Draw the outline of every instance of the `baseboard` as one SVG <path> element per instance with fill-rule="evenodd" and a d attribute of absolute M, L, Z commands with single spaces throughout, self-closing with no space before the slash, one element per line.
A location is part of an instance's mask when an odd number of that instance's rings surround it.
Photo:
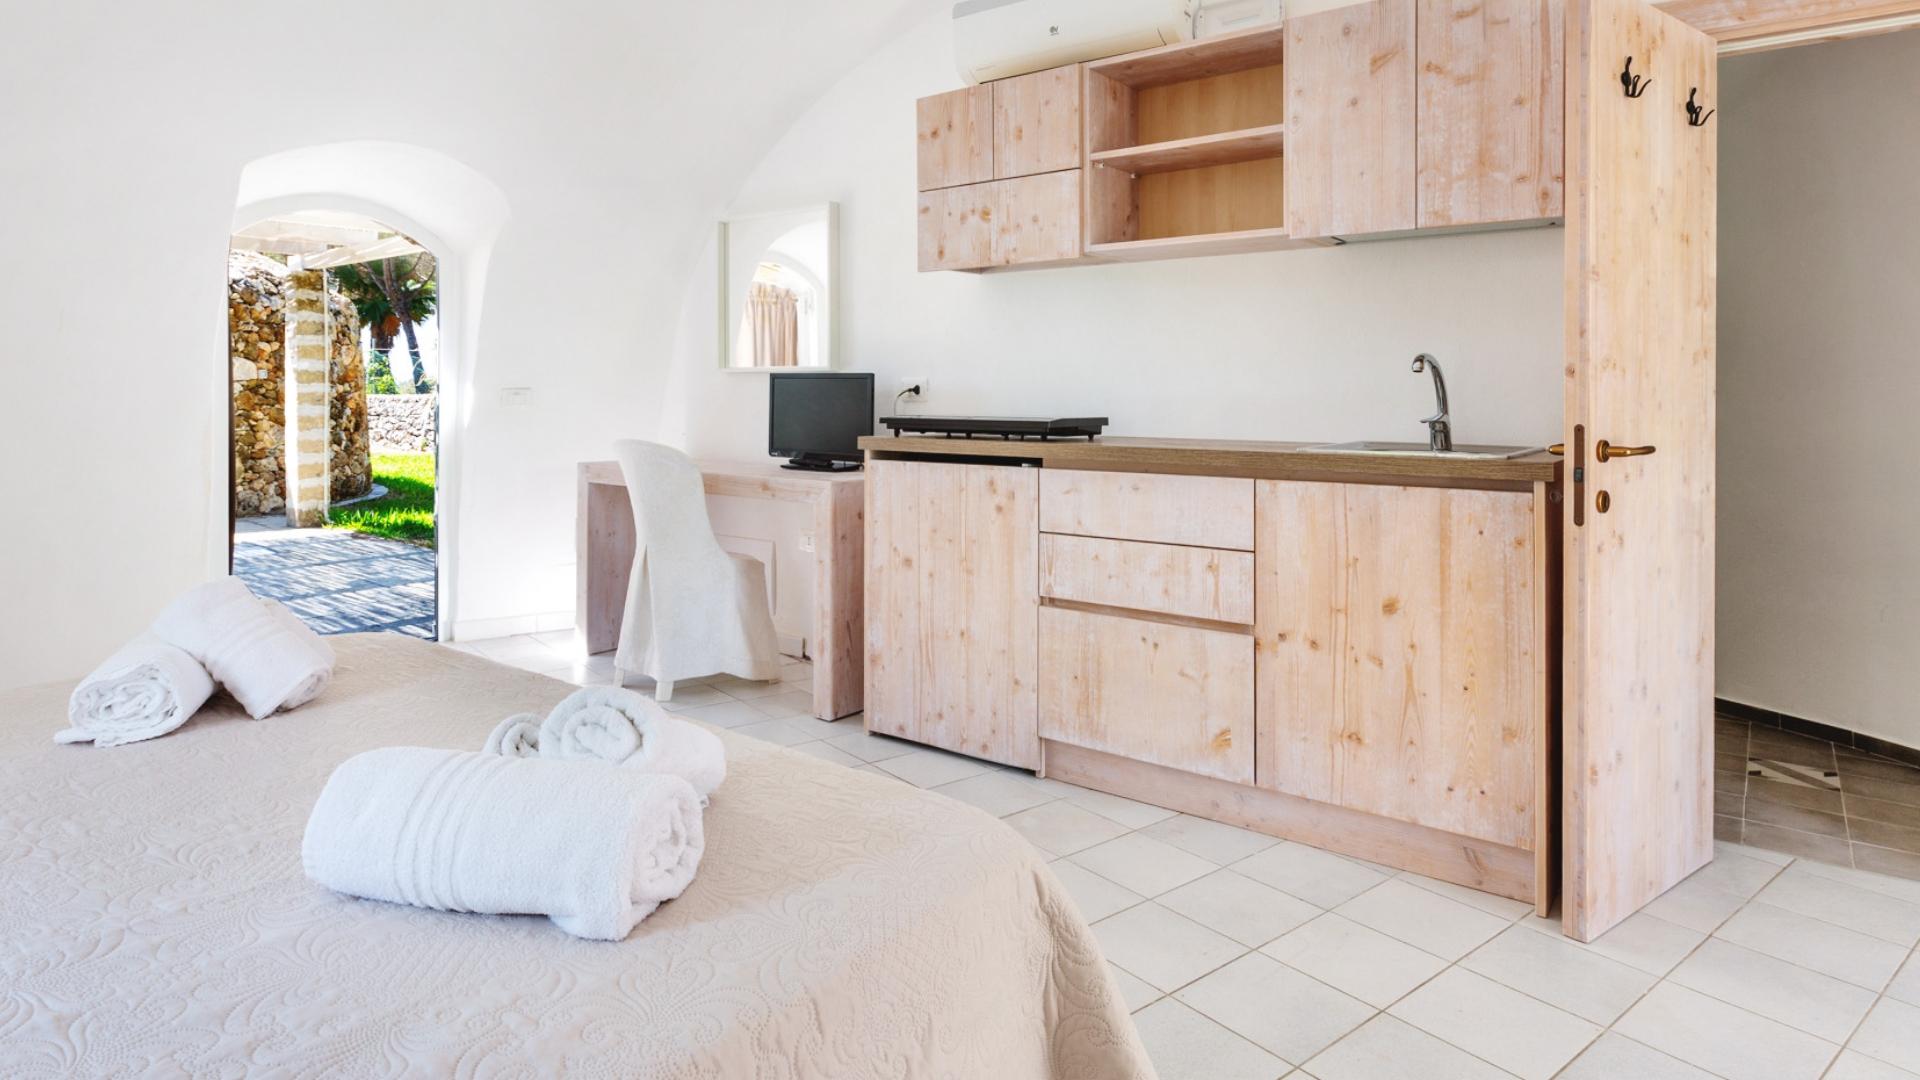
<path fill-rule="evenodd" d="M 565 611 L 458 621 L 449 640 L 463 642 L 570 629 L 574 626 L 575 616 L 572 611 Z"/>
<path fill-rule="evenodd" d="M 1715 697 L 1715 710 L 1717 714 L 1832 742 L 1839 745 L 1920 768 L 1920 749 L 1874 736 L 1741 702 Z"/>

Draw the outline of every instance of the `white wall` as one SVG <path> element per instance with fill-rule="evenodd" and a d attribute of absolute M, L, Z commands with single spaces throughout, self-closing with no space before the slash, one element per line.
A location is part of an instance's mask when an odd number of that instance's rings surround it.
<path fill-rule="evenodd" d="M 1920 732 L 1920 472 L 1920 146 L 1920 30 L 1723 60 L 1720 91 L 1719 472 L 1718 692 L 1721 696 L 1920 747 Z"/>
<path fill-rule="evenodd" d="M 723 200 L 769 143 L 836 74 L 940 5 L 934 0 L 744 0 L 683 4 L 469 2 L 456 5 L 337 0 L 320 8 L 191 0 L 158 5 L 71 0 L 9 7 L 0 49 L 0 324 L 9 328 L 3 375 L 12 408 L 0 430 L 0 458 L 10 465 L 0 519 L 0 686 L 74 676 L 145 622 L 171 595 L 209 575 L 223 541 L 214 486 L 225 407 L 211 373 L 225 368 L 224 266 L 242 166 L 278 150 L 352 140 L 387 140 L 432 148 L 479 172 L 504 193 L 513 213 L 491 256 L 462 469 L 458 615 L 475 630 L 566 620 L 572 601 L 574 462 L 607 456 L 612 438 L 654 433 L 690 263 L 709 241 Z M 503 408 L 499 388 L 533 387 L 528 409 Z"/>
<path fill-rule="evenodd" d="M 912 409 L 930 412 L 1108 415 L 1115 434 L 1296 439 L 1425 438 L 1419 419 L 1432 411 L 1431 383 L 1408 369 L 1417 351 L 1436 353 L 1450 377 L 1457 440 L 1541 444 L 1557 441 L 1561 419 L 1561 229 L 1351 245 L 1337 249 L 982 275 L 916 273 L 914 99 L 955 87 L 947 20 L 937 16 L 879 52 L 829 91 L 761 161 L 733 204 L 741 214 L 831 200 L 842 204 L 841 369 L 877 371 L 881 409 L 888 411 L 901 376 L 926 377 L 930 394 Z M 765 456 L 766 377 L 718 371 L 712 245 L 689 274 L 664 432 L 702 454 L 742 458 Z"/>
<path fill-rule="evenodd" d="M 947 19 L 936 16 L 882 50 L 832 88 L 766 155 L 734 201 L 733 212 L 749 213 L 833 200 L 841 203 L 840 368 L 877 372 L 879 408 L 888 412 L 902 377 L 928 381 L 928 396 L 909 410 L 958 413 L 1108 415 L 1115 434 L 1326 440 L 1361 438 L 1423 439 L 1433 400 L 1430 381 L 1408 369 L 1416 352 L 1433 351 L 1448 372 L 1457 440 L 1544 445 L 1558 440 L 1562 413 L 1561 229 L 1352 245 L 1339 249 L 985 275 L 916 273 L 914 99 L 956 87 Z M 688 274 L 663 435 L 700 455 L 736 459 L 765 458 L 767 377 L 718 370 L 714 249 L 711 243 Z M 799 552 L 793 525 L 766 511 L 732 508 L 728 527 L 774 540 L 782 581 L 805 581 L 809 556 Z"/>

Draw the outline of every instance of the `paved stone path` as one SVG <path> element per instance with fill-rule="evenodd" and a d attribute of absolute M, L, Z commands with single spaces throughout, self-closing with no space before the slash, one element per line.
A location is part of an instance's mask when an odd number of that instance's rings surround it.
<path fill-rule="evenodd" d="M 235 537 L 234 572 L 259 596 L 280 600 L 320 634 L 374 631 L 391 631 L 428 639 L 434 637 L 436 582 L 434 551 L 394 541 L 333 530 L 247 528 L 244 522 Z"/>

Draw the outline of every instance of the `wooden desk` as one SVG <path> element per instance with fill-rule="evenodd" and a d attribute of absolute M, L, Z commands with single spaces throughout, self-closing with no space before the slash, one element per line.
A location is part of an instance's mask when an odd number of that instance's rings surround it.
<path fill-rule="evenodd" d="M 861 711 L 863 698 L 863 546 L 864 480 L 862 473 L 832 474 L 787 470 L 770 463 L 701 462 L 706 494 L 800 502 L 812 505 L 815 552 L 814 626 L 807 645 L 812 656 L 814 716 L 830 720 Z M 582 462 L 578 467 L 577 572 L 576 630 L 590 655 L 616 648 L 636 543 L 630 499 L 619 464 L 613 461 Z"/>

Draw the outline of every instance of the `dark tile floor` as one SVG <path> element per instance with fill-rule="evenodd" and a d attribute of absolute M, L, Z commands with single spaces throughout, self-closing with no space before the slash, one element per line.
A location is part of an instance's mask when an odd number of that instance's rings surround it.
<path fill-rule="evenodd" d="M 1920 768 L 1761 724 L 1724 716 L 1716 720 L 1715 797 L 1715 838 L 1846 866 L 1920 880 Z"/>
<path fill-rule="evenodd" d="M 394 541 L 339 531 L 305 530 L 237 532 L 232 569 L 258 595 L 282 601 L 319 634 L 376 631 L 389 631 L 431 639 L 434 635 L 436 573 L 434 551 Z"/>

